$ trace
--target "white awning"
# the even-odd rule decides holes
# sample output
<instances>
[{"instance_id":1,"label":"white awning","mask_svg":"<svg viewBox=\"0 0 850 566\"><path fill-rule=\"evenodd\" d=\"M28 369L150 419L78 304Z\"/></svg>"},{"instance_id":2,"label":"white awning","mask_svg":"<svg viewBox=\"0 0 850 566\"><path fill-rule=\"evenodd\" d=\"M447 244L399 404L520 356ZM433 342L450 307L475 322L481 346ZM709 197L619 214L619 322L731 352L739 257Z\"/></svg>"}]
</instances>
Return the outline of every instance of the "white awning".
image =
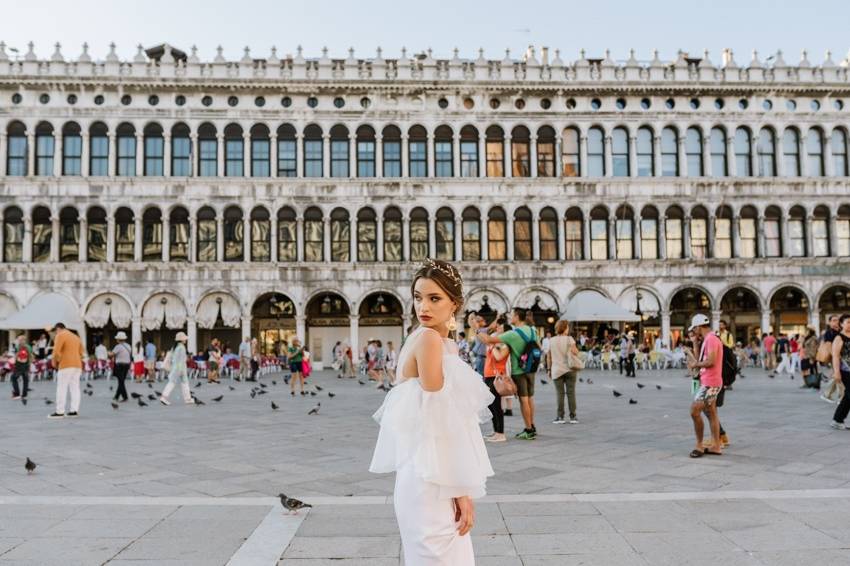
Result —
<instances>
[{"instance_id":1,"label":"white awning","mask_svg":"<svg viewBox=\"0 0 850 566\"><path fill-rule=\"evenodd\" d=\"M181 298L171 293L165 292L160 292L150 297L143 307L141 321L142 330L147 331L158 330L163 326L163 322L168 329L180 329L185 326L187 318L187 310Z\"/></svg>"},{"instance_id":2,"label":"white awning","mask_svg":"<svg viewBox=\"0 0 850 566\"><path fill-rule=\"evenodd\" d=\"M119 329L130 327L132 316L132 310L128 302L122 296L112 293L105 293L94 298L87 308L84 319L87 325L92 328L102 328L106 326L111 318L115 327Z\"/></svg>"},{"instance_id":3,"label":"white awning","mask_svg":"<svg viewBox=\"0 0 850 566\"><path fill-rule=\"evenodd\" d=\"M0 321L10 316L18 310L15 301L10 297L6 295L0 294Z\"/></svg>"},{"instance_id":4,"label":"white awning","mask_svg":"<svg viewBox=\"0 0 850 566\"><path fill-rule=\"evenodd\" d=\"M598 292L591 290L579 291L570 301L562 318L569 321L598 321L603 322L638 321L639 317L632 312L618 305Z\"/></svg>"},{"instance_id":5,"label":"white awning","mask_svg":"<svg viewBox=\"0 0 850 566\"><path fill-rule=\"evenodd\" d=\"M238 303L231 295L221 292L216 292L208 295L203 298L198 306L196 315L197 327L207 329L213 329L220 313L223 322L226 327L235 328L241 326L241 309Z\"/></svg>"},{"instance_id":6,"label":"white awning","mask_svg":"<svg viewBox=\"0 0 850 566\"><path fill-rule=\"evenodd\" d=\"M80 317L78 306L65 296L58 293L46 293L36 297L25 307L0 321L0 329L9 330L17 329L24 330L43 329L61 321L68 328L78 330L83 329L83 323Z\"/></svg>"}]
</instances>

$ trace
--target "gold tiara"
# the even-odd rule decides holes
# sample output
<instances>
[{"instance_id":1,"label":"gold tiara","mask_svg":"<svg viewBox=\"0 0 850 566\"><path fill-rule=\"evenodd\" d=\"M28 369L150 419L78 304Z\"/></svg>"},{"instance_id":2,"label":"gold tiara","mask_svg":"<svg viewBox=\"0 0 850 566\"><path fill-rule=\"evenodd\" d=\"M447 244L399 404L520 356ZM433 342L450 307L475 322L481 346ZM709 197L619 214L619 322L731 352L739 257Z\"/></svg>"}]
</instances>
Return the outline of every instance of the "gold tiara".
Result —
<instances>
[{"instance_id":1,"label":"gold tiara","mask_svg":"<svg viewBox=\"0 0 850 566\"><path fill-rule=\"evenodd\" d=\"M463 281L458 271L450 266L446 267L436 262L430 258L426 258L423 263L424 266L430 269L436 269L451 279L457 284L461 286L463 285Z\"/></svg>"}]
</instances>

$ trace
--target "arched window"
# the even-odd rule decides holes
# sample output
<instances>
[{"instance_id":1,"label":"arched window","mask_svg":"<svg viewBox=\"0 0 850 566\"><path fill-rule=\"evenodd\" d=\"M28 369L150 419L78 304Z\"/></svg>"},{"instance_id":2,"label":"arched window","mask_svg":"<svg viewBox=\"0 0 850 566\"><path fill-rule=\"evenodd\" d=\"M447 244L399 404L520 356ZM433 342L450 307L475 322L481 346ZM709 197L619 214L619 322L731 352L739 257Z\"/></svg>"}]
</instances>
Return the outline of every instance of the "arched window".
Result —
<instances>
[{"instance_id":1,"label":"arched window","mask_svg":"<svg viewBox=\"0 0 850 566\"><path fill-rule=\"evenodd\" d=\"M72 207L65 207L60 211L59 258L60 262L74 262L79 260L80 224L77 210Z\"/></svg>"},{"instance_id":2,"label":"arched window","mask_svg":"<svg viewBox=\"0 0 850 566\"><path fill-rule=\"evenodd\" d=\"M581 209L577 207L572 207L567 210L565 217L565 259L570 260L580 260L584 259L583 243L583 215Z\"/></svg>"},{"instance_id":3,"label":"arched window","mask_svg":"<svg viewBox=\"0 0 850 566\"><path fill-rule=\"evenodd\" d=\"M451 209L445 207L438 210L436 216L435 234L436 248L436 258L447 261L452 261L456 258L454 252L455 232L454 215Z\"/></svg>"},{"instance_id":4,"label":"arched window","mask_svg":"<svg viewBox=\"0 0 850 566\"><path fill-rule=\"evenodd\" d=\"M512 174L515 177L530 177L530 131L524 126L517 126L512 130L511 137L511 146Z\"/></svg>"},{"instance_id":5,"label":"arched window","mask_svg":"<svg viewBox=\"0 0 850 566\"><path fill-rule=\"evenodd\" d=\"M32 259L34 263L41 263L50 261L50 253L52 234L52 230L51 213L49 209L43 206L37 206L32 213L33 227Z\"/></svg>"},{"instance_id":6,"label":"arched window","mask_svg":"<svg viewBox=\"0 0 850 566\"><path fill-rule=\"evenodd\" d=\"M401 131L395 126L390 125L385 127L382 132L383 171L383 176L387 178L397 178L402 176L402 158Z\"/></svg>"},{"instance_id":7,"label":"arched window","mask_svg":"<svg viewBox=\"0 0 850 566\"><path fill-rule=\"evenodd\" d=\"M365 125L359 127L356 132L357 170L357 177L375 177L376 171L375 130L369 126Z\"/></svg>"},{"instance_id":8,"label":"arched window","mask_svg":"<svg viewBox=\"0 0 850 566\"><path fill-rule=\"evenodd\" d=\"M244 223L242 210L236 206L231 206L225 209L223 218L224 256L224 262L240 262L244 260L244 239L248 236L244 234Z\"/></svg>"},{"instance_id":9,"label":"arched window","mask_svg":"<svg viewBox=\"0 0 850 566\"><path fill-rule=\"evenodd\" d=\"M813 215L812 226L812 240L813 246L812 255L815 257L828 257L831 252L829 239L830 239L829 229L830 209L822 205L815 208Z\"/></svg>"},{"instance_id":10,"label":"arched window","mask_svg":"<svg viewBox=\"0 0 850 566\"><path fill-rule=\"evenodd\" d=\"M163 162L164 156L164 147L163 128L158 124L153 123L147 125L144 129L144 176L163 176L164 172L164 166Z\"/></svg>"},{"instance_id":11,"label":"arched window","mask_svg":"<svg viewBox=\"0 0 850 566\"><path fill-rule=\"evenodd\" d=\"M799 134L797 130L793 128L788 128L784 131L782 144L783 146L784 172L786 176L800 176L801 172L800 165L799 142Z\"/></svg>"},{"instance_id":12,"label":"arched window","mask_svg":"<svg viewBox=\"0 0 850 566\"><path fill-rule=\"evenodd\" d=\"M615 228L616 238L616 259L634 259L634 239L633 235L634 225L634 215L631 207L623 205L618 208L616 212L616 224Z\"/></svg>"},{"instance_id":13,"label":"arched window","mask_svg":"<svg viewBox=\"0 0 850 566\"><path fill-rule=\"evenodd\" d=\"M68 122L63 126L62 133L63 139L62 174L66 176L81 176L82 140L80 126L74 122Z\"/></svg>"},{"instance_id":14,"label":"arched window","mask_svg":"<svg viewBox=\"0 0 850 566\"><path fill-rule=\"evenodd\" d=\"M105 262L107 259L107 219L105 210L101 207L92 207L87 212L87 260L90 262Z\"/></svg>"},{"instance_id":15,"label":"arched window","mask_svg":"<svg viewBox=\"0 0 850 566\"><path fill-rule=\"evenodd\" d=\"M271 173L271 144L269 128L264 124L256 124L250 129L251 143L251 177L269 177ZM267 210L266 217L269 217ZM256 260L259 261L269 261L267 260Z\"/></svg>"},{"instance_id":16,"label":"arched window","mask_svg":"<svg viewBox=\"0 0 850 566\"><path fill-rule=\"evenodd\" d=\"M463 261L481 261L481 237L480 214L477 208L471 207L467 207L462 214L462 235L463 239L462 243Z\"/></svg>"},{"instance_id":17,"label":"arched window","mask_svg":"<svg viewBox=\"0 0 850 566\"><path fill-rule=\"evenodd\" d=\"M587 142L587 158L588 162L587 173L589 177L601 177L605 175L604 144L604 134L602 129L598 127L593 127L588 131Z\"/></svg>"},{"instance_id":18,"label":"arched window","mask_svg":"<svg viewBox=\"0 0 850 566\"><path fill-rule=\"evenodd\" d=\"M319 262L324 260L324 248L323 244L324 232L324 227L322 211L316 207L310 207L304 214L304 255L305 261L312 262Z\"/></svg>"},{"instance_id":19,"label":"arched window","mask_svg":"<svg viewBox=\"0 0 850 566\"><path fill-rule=\"evenodd\" d=\"M3 240L2 261L6 263L16 263L23 261L23 245L24 231L23 212L18 206L10 206L5 209L3 213Z\"/></svg>"},{"instance_id":20,"label":"arched window","mask_svg":"<svg viewBox=\"0 0 850 566\"><path fill-rule=\"evenodd\" d=\"M277 131L277 166L278 177L297 177L297 148L296 129L290 124L282 124Z\"/></svg>"},{"instance_id":21,"label":"arched window","mask_svg":"<svg viewBox=\"0 0 850 566\"><path fill-rule=\"evenodd\" d=\"M612 174L616 177L625 177L629 176L629 142L627 130L623 127L616 127L612 133Z\"/></svg>"},{"instance_id":22,"label":"arched window","mask_svg":"<svg viewBox=\"0 0 850 566\"><path fill-rule=\"evenodd\" d=\"M657 259L659 256L658 241L658 219L659 215L657 209L653 206L645 206L641 212L640 228L641 238L641 259Z\"/></svg>"},{"instance_id":23,"label":"arched window","mask_svg":"<svg viewBox=\"0 0 850 566\"><path fill-rule=\"evenodd\" d=\"M603 207L596 207L591 211L590 220L590 244L591 260L604 260L609 259L608 252L608 215L607 210Z\"/></svg>"},{"instance_id":24,"label":"arched window","mask_svg":"<svg viewBox=\"0 0 850 566\"><path fill-rule=\"evenodd\" d=\"M666 210L665 221L666 257L669 259L678 259L684 257L683 233L683 221L684 217L682 209L677 206L671 206Z\"/></svg>"},{"instance_id":25,"label":"arched window","mask_svg":"<svg viewBox=\"0 0 850 566\"><path fill-rule=\"evenodd\" d=\"M116 130L117 138L117 176L135 176L136 170L136 142L135 129L133 125L128 123L121 123Z\"/></svg>"},{"instance_id":26,"label":"arched window","mask_svg":"<svg viewBox=\"0 0 850 566\"><path fill-rule=\"evenodd\" d=\"M714 220L714 247L712 251L712 257L717 258L732 258L732 228L733 214L730 206L720 206L716 212Z\"/></svg>"},{"instance_id":27,"label":"arched window","mask_svg":"<svg viewBox=\"0 0 850 566\"><path fill-rule=\"evenodd\" d=\"M788 221L788 249L790 257L804 257L807 255L806 242L805 223L806 211L800 206L793 206L790 211Z\"/></svg>"},{"instance_id":28,"label":"arched window","mask_svg":"<svg viewBox=\"0 0 850 566\"><path fill-rule=\"evenodd\" d=\"M349 131L344 125L338 124L331 128L330 132L331 170L331 177L340 178L349 176Z\"/></svg>"},{"instance_id":29,"label":"arched window","mask_svg":"<svg viewBox=\"0 0 850 566\"><path fill-rule=\"evenodd\" d=\"M759 176L776 176L776 170L775 136L773 130L767 127L760 129L758 143Z\"/></svg>"},{"instance_id":30,"label":"arched window","mask_svg":"<svg viewBox=\"0 0 850 566\"><path fill-rule=\"evenodd\" d=\"M35 132L36 134L36 153L35 157L36 163L36 170L35 172L37 176L53 176L55 143L53 126L47 122L42 122L37 125Z\"/></svg>"},{"instance_id":31,"label":"arched window","mask_svg":"<svg viewBox=\"0 0 850 566\"><path fill-rule=\"evenodd\" d=\"M835 128L832 133L831 140L831 147L833 162L833 174L836 176L848 176L850 171L848 171L847 132L841 128Z\"/></svg>"},{"instance_id":32,"label":"arched window","mask_svg":"<svg viewBox=\"0 0 850 566\"><path fill-rule=\"evenodd\" d=\"M708 257L708 212L703 206L697 206L691 212L690 225L691 257L701 259Z\"/></svg>"},{"instance_id":33,"label":"arched window","mask_svg":"<svg viewBox=\"0 0 850 566\"><path fill-rule=\"evenodd\" d=\"M808 168L807 173L810 176L824 176L823 134L822 130L817 127L813 127L808 132L806 141L807 161Z\"/></svg>"},{"instance_id":34,"label":"arched window","mask_svg":"<svg viewBox=\"0 0 850 566\"><path fill-rule=\"evenodd\" d=\"M304 176L310 178L318 178L323 176L323 134L322 130L318 125L310 124L305 128L303 141L304 147Z\"/></svg>"},{"instance_id":35,"label":"arched window","mask_svg":"<svg viewBox=\"0 0 850 566\"><path fill-rule=\"evenodd\" d=\"M189 127L183 123L177 123L172 127L171 134L171 176L176 177L188 177L192 175L192 145Z\"/></svg>"},{"instance_id":36,"label":"arched window","mask_svg":"<svg viewBox=\"0 0 850 566\"><path fill-rule=\"evenodd\" d=\"M486 132L486 167L487 177L504 177L504 133L501 127L493 125L487 128Z\"/></svg>"},{"instance_id":37,"label":"arched window","mask_svg":"<svg viewBox=\"0 0 850 566\"><path fill-rule=\"evenodd\" d=\"M558 219L556 211L552 207L547 207L540 211L539 220L539 237L540 259L545 261L558 259Z\"/></svg>"},{"instance_id":38,"label":"arched window","mask_svg":"<svg viewBox=\"0 0 850 566\"><path fill-rule=\"evenodd\" d=\"M335 208L331 214L331 262L348 262L351 260L350 255L350 224L348 211L342 208Z\"/></svg>"},{"instance_id":39,"label":"arched window","mask_svg":"<svg viewBox=\"0 0 850 566\"><path fill-rule=\"evenodd\" d=\"M161 261L162 257L163 234L162 233L162 214L159 208L153 207L144 211L143 216L143 247L142 260L146 262L151 261Z\"/></svg>"},{"instance_id":40,"label":"arched window","mask_svg":"<svg viewBox=\"0 0 850 566\"><path fill-rule=\"evenodd\" d=\"M837 251L837 256L844 257L850 256L850 205L845 204L839 207L836 221Z\"/></svg>"},{"instance_id":41,"label":"arched window","mask_svg":"<svg viewBox=\"0 0 850 566\"><path fill-rule=\"evenodd\" d=\"M713 127L710 133L710 148L711 156L712 176L717 177L724 177L728 175L727 152L726 133L721 127Z\"/></svg>"},{"instance_id":42,"label":"arched window","mask_svg":"<svg viewBox=\"0 0 850 566\"><path fill-rule=\"evenodd\" d=\"M538 129L537 136L537 177L543 177L550 178L555 176L555 130L549 126L543 126Z\"/></svg>"},{"instance_id":43,"label":"arched window","mask_svg":"<svg viewBox=\"0 0 850 566\"><path fill-rule=\"evenodd\" d=\"M703 159L703 141L701 131L695 127L690 127L686 130L685 149L686 155L688 176L704 176Z\"/></svg>"},{"instance_id":44,"label":"arched window","mask_svg":"<svg viewBox=\"0 0 850 566\"><path fill-rule=\"evenodd\" d=\"M7 128L7 176L26 176L28 167L28 148L27 143L26 128L23 123L16 121L9 124Z\"/></svg>"},{"instance_id":45,"label":"arched window","mask_svg":"<svg viewBox=\"0 0 850 566\"><path fill-rule=\"evenodd\" d=\"M662 176L679 176L678 151L678 135L676 130L671 127L666 127L662 129L661 142L661 158Z\"/></svg>"},{"instance_id":46,"label":"arched window","mask_svg":"<svg viewBox=\"0 0 850 566\"><path fill-rule=\"evenodd\" d=\"M357 262L373 262L377 261L377 225L375 212L370 208L363 208L358 211L357 218Z\"/></svg>"},{"instance_id":47,"label":"arched window","mask_svg":"<svg viewBox=\"0 0 850 566\"><path fill-rule=\"evenodd\" d=\"M427 160L428 152L427 133L424 127L417 125L413 125L408 132L409 172L410 177L428 177L428 167Z\"/></svg>"},{"instance_id":48,"label":"arched window","mask_svg":"<svg viewBox=\"0 0 850 566\"><path fill-rule=\"evenodd\" d=\"M758 212L754 206L745 206L741 209L739 221L739 257L744 258L753 258L757 257L757 222Z\"/></svg>"},{"instance_id":49,"label":"arched window","mask_svg":"<svg viewBox=\"0 0 850 566\"><path fill-rule=\"evenodd\" d=\"M242 127L237 124L229 124L224 128L225 146L225 176L230 177L239 177L244 176L244 139Z\"/></svg>"},{"instance_id":50,"label":"arched window","mask_svg":"<svg viewBox=\"0 0 850 566\"><path fill-rule=\"evenodd\" d=\"M132 210L126 207L120 207L115 214L115 258L116 262L130 262L134 260L134 243L136 235L135 230L135 216Z\"/></svg>"},{"instance_id":51,"label":"arched window","mask_svg":"<svg viewBox=\"0 0 850 566\"><path fill-rule=\"evenodd\" d=\"M95 122L90 126L89 133L90 154L89 173L92 176L105 176L109 175L108 167L109 151L109 144L108 131L106 125L101 122Z\"/></svg>"},{"instance_id":52,"label":"arched window","mask_svg":"<svg viewBox=\"0 0 850 566\"><path fill-rule=\"evenodd\" d=\"M421 261L425 259L429 256L429 236L428 213L424 208L418 207L411 211L410 216L409 228L410 232L409 236L410 246L410 261Z\"/></svg>"},{"instance_id":53,"label":"arched window","mask_svg":"<svg viewBox=\"0 0 850 566\"><path fill-rule=\"evenodd\" d=\"M654 145L653 132L651 128L645 126L638 129L636 142L637 174L641 177L650 177L654 175Z\"/></svg>"},{"instance_id":54,"label":"arched window","mask_svg":"<svg viewBox=\"0 0 850 566\"><path fill-rule=\"evenodd\" d=\"M478 141L479 135L477 129L471 125L467 125L462 128L460 132L460 157L461 177L479 177L478 160Z\"/></svg>"},{"instance_id":55,"label":"arched window","mask_svg":"<svg viewBox=\"0 0 850 566\"><path fill-rule=\"evenodd\" d=\"M530 210L525 207L519 207L514 214L514 259L518 261L529 261L533 258L532 251L532 216Z\"/></svg>"},{"instance_id":56,"label":"arched window","mask_svg":"<svg viewBox=\"0 0 850 566\"><path fill-rule=\"evenodd\" d=\"M735 156L736 175L741 177L752 176L751 157L751 147L752 145L750 131L744 127L738 127L735 132L734 144ZM772 136L763 140L764 129L759 139L759 176L772 176L773 166ZM770 150L764 153L763 150Z\"/></svg>"},{"instance_id":57,"label":"arched window","mask_svg":"<svg viewBox=\"0 0 850 566\"><path fill-rule=\"evenodd\" d=\"M278 222L278 261L283 262L293 262L297 260L297 217L295 211L289 207L283 207L277 212ZM321 215L319 218L321 224Z\"/></svg>"},{"instance_id":58,"label":"arched window","mask_svg":"<svg viewBox=\"0 0 850 566\"><path fill-rule=\"evenodd\" d=\"M271 259L271 225L269 211L262 207L255 207L251 212L251 237L250 260L257 262L269 262Z\"/></svg>"},{"instance_id":59,"label":"arched window","mask_svg":"<svg viewBox=\"0 0 850 566\"><path fill-rule=\"evenodd\" d=\"M170 220L169 225L169 257L171 262L187 262L189 258L190 234L190 226L188 209L179 206L172 209L169 215Z\"/></svg>"},{"instance_id":60,"label":"arched window","mask_svg":"<svg viewBox=\"0 0 850 566\"><path fill-rule=\"evenodd\" d=\"M217 258L216 250L217 246L217 228L216 211L207 205L199 210L197 217L197 262L214 262Z\"/></svg>"},{"instance_id":61,"label":"arched window","mask_svg":"<svg viewBox=\"0 0 850 566\"><path fill-rule=\"evenodd\" d=\"M489 211L488 218L488 259L492 261L503 261L507 259L507 224L505 212L499 207L494 207Z\"/></svg>"},{"instance_id":62,"label":"arched window","mask_svg":"<svg viewBox=\"0 0 850 566\"><path fill-rule=\"evenodd\" d=\"M452 140L453 134L452 129L444 125L437 127L434 133L435 169L435 176L440 177L453 177L453 172Z\"/></svg>"},{"instance_id":63,"label":"arched window","mask_svg":"<svg viewBox=\"0 0 850 566\"><path fill-rule=\"evenodd\" d=\"M569 127L564 129L562 143L562 175L565 177L575 177L581 174L579 138L579 133L577 129Z\"/></svg>"},{"instance_id":64,"label":"arched window","mask_svg":"<svg viewBox=\"0 0 850 566\"><path fill-rule=\"evenodd\" d=\"M383 260L389 262L396 262L403 261L402 238L402 215L399 209L395 207L388 207L383 214L383 241L384 253Z\"/></svg>"},{"instance_id":65,"label":"arched window","mask_svg":"<svg viewBox=\"0 0 850 566\"><path fill-rule=\"evenodd\" d=\"M781 257L783 250L781 236L781 210L775 206L771 206L766 209L764 221L764 230L765 252L765 257Z\"/></svg>"},{"instance_id":66,"label":"arched window","mask_svg":"<svg viewBox=\"0 0 850 566\"><path fill-rule=\"evenodd\" d=\"M199 162L199 177L213 177L217 176L217 152L218 142L216 129L211 123L204 123L198 128Z\"/></svg>"}]
</instances>

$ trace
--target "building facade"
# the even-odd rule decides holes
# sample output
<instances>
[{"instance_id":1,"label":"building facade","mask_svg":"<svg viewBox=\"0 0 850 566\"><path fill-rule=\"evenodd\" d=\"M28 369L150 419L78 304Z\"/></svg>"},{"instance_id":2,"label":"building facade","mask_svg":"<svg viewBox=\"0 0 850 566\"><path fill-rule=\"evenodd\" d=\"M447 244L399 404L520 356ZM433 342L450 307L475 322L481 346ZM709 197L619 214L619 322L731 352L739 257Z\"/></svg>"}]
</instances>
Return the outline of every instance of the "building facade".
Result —
<instances>
[{"instance_id":1,"label":"building facade","mask_svg":"<svg viewBox=\"0 0 850 566\"><path fill-rule=\"evenodd\" d=\"M532 309L540 327L548 326L583 293L598 293L643 316L642 327L673 343L695 311L728 321L739 340L771 329L793 332L822 325L825 314L848 309L850 298L850 208L849 172L850 74L847 61L785 63L781 51L764 64L757 55L740 66L728 50L715 65L707 54L646 61L580 57L567 63L555 52L528 50L521 58L434 58L430 52L384 59L380 48L373 58L286 55L225 60L221 53L208 63L166 44L138 52L132 60L121 61L113 48L102 62L87 53L67 60L58 46L50 58L39 58L32 49L13 61L0 43L0 319L51 291L62 293L79 310L88 347L122 329L167 345L175 332L186 329L193 352L217 335L235 347L242 336L258 336L266 349L295 334L307 339L316 359L327 363L336 340L362 346L367 338L399 341L412 322L410 276L426 256L457 262L466 282L467 310L504 311L515 305Z\"/></svg>"}]
</instances>

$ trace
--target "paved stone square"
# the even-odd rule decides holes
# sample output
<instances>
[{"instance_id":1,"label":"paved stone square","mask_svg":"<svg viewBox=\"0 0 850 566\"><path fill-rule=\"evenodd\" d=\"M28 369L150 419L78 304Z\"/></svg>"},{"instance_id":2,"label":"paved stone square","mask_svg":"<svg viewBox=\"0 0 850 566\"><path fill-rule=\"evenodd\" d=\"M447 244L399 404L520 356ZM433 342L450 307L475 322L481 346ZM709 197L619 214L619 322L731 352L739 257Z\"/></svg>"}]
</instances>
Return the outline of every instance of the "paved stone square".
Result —
<instances>
[{"instance_id":1,"label":"paved stone square","mask_svg":"<svg viewBox=\"0 0 850 566\"><path fill-rule=\"evenodd\" d=\"M292 398L280 374L262 377L268 393L250 398L251 384L227 382L193 388L205 406L138 406L133 399L114 411L109 404L111 382L93 381L93 396L84 395L80 418L49 422L44 397L54 398L53 382L36 382L27 407L4 396L0 403L0 424L4 433L0 455L0 566L8 564L189 564L400 565L400 544L391 503L393 478L367 472L377 428L369 416L380 405L382 392L320 371L313 382L324 388L314 396ZM538 383L539 439L487 445L496 474L488 484L488 497L478 503L474 538L479 564L490 565L772 564L850 564L850 466L849 433L828 428L833 408L812 392L799 390L800 379L770 378L751 368L729 394L720 416L733 442L722 458L689 459L693 441L688 410L690 383L681 370L644 371L633 381L612 372L585 371L578 388L580 425L554 425L553 386ZM282 491L315 504L313 510L286 517L274 496ZM506 420L509 437L522 428L518 409ZM40 465L28 476L22 465L28 456ZM155 391L135 383L130 389L146 397ZM318 401L323 405L317 417L306 414Z\"/></svg>"}]
</instances>

